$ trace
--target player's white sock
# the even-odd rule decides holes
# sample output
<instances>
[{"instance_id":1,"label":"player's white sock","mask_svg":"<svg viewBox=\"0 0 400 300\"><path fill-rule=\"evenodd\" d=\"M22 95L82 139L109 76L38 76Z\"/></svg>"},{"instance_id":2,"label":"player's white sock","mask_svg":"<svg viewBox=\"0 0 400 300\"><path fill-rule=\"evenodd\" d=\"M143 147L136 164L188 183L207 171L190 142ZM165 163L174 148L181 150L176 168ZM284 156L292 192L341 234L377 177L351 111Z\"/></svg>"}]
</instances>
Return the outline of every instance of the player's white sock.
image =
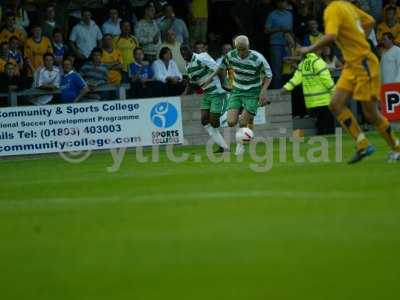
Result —
<instances>
[{"instance_id":1,"label":"player's white sock","mask_svg":"<svg viewBox=\"0 0 400 300\"><path fill-rule=\"evenodd\" d=\"M225 149L228 149L228 146L222 136L218 130L219 129L214 128L209 124L206 125L202 127L205 129L216 144Z\"/></svg>"},{"instance_id":2,"label":"player's white sock","mask_svg":"<svg viewBox=\"0 0 400 300\"><path fill-rule=\"evenodd\" d=\"M235 154L237 156L243 155L245 152L245 146L241 143L237 143Z\"/></svg>"},{"instance_id":3,"label":"player's white sock","mask_svg":"<svg viewBox=\"0 0 400 300\"><path fill-rule=\"evenodd\" d=\"M223 137L218 129L219 128L216 128L212 127L213 133L212 137L215 142L221 147L224 149L228 149L229 148Z\"/></svg>"}]
</instances>

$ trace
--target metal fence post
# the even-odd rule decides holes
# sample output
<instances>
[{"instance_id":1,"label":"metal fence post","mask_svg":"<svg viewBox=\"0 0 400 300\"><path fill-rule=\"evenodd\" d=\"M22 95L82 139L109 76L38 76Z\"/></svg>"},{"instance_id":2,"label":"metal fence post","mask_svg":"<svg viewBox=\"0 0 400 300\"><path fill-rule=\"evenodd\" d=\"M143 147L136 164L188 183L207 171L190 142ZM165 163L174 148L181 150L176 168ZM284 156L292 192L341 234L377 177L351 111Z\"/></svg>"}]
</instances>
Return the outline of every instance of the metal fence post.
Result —
<instances>
[{"instance_id":1,"label":"metal fence post","mask_svg":"<svg viewBox=\"0 0 400 300\"><path fill-rule=\"evenodd\" d=\"M10 91L8 96L8 100L9 106L15 107L18 106L17 95L17 93L12 91Z\"/></svg>"}]
</instances>

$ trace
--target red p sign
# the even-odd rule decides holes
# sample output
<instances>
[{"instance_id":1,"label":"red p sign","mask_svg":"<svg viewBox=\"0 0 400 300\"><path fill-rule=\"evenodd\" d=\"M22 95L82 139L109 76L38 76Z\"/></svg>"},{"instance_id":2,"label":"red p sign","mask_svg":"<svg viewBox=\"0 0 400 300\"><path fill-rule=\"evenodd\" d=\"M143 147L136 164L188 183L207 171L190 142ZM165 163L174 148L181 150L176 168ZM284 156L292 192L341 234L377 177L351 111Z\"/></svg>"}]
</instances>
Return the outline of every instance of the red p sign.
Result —
<instances>
[{"instance_id":1,"label":"red p sign","mask_svg":"<svg viewBox=\"0 0 400 300\"><path fill-rule=\"evenodd\" d=\"M397 84L386 84L382 86L381 91L381 109L384 116L390 121L396 121L400 120L400 84L395 83Z\"/></svg>"}]
</instances>

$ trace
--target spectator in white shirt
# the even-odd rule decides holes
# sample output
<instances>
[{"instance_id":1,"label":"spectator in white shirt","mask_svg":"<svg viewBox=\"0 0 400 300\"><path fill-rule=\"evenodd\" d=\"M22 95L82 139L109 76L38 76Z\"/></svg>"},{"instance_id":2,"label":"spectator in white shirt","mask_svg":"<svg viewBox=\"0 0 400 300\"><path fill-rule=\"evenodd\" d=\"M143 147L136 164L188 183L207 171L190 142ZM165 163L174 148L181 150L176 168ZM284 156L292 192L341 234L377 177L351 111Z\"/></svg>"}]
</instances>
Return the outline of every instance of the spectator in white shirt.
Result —
<instances>
[{"instance_id":1,"label":"spectator in white shirt","mask_svg":"<svg viewBox=\"0 0 400 300\"><path fill-rule=\"evenodd\" d=\"M110 8L109 13L110 19L105 22L102 26L103 35L110 34L114 37L118 36L121 34L121 30L120 23L121 25L121 20L119 17L118 10L114 8Z\"/></svg>"},{"instance_id":2,"label":"spectator in white shirt","mask_svg":"<svg viewBox=\"0 0 400 300\"><path fill-rule=\"evenodd\" d=\"M164 83L165 92L164 95L167 96L176 96L182 94L185 88L185 84L183 82L182 73L180 72L176 63L173 59L171 50L167 47L165 47L160 50L159 59L153 62L154 78L158 81Z\"/></svg>"},{"instance_id":3,"label":"spectator in white shirt","mask_svg":"<svg viewBox=\"0 0 400 300\"><path fill-rule=\"evenodd\" d=\"M394 45L394 36L389 32L383 34L382 39L382 43L384 50L381 60L381 69L382 83L386 84L387 83L400 83L400 48Z\"/></svg>"},{"instance_id":4,"label":"spectator in white shirt","mask_svg":"<svg viewBox=\"0 0 400 300\"><path fill-rule=\"evenodd\" d=\"M92 15L89 9L82 9L82 21L73 28L69 38L70 42L70 48L76 55L78 60L82 62L87 59L90 55L93 49L97 47L101 47L102 34L101 31L94 21L92 21Z\"/></svg>"},{"instance_id":5,"label":"spectator in white shirt","mask_svg":"<svg viewBox=\"0 0 400 300\"><path fill-rule=\"evenodd\" d=\"M60 69L54 65L54 57L52 53L47 53L43 55L44 66L37 69L34 74L34 78L33 87L45 91L53 92L60 87L61 73ZM50 94L49 95L45 95L37 97L31 99L31 102L36 105L44 105L52 101L54 95Z\"/></svg>"}]
</instances>

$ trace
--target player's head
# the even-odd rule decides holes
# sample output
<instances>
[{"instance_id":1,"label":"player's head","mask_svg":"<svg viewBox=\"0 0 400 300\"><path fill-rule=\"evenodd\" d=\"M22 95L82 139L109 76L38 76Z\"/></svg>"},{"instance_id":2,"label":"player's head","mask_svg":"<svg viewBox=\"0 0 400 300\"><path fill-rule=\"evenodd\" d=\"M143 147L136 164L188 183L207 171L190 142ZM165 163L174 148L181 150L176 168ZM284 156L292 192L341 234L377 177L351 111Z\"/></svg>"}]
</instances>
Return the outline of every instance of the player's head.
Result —
<instances>
[{"instance_id":1,"label":"player's head","mask_svg":"<svg viewBox=\"0 0 400 300\"><path fill-rule=\"evenodd\" d=\"M241 58L246 58L248 55L250 45L248 37L244 35L238 35L234 41L235 48L237 49Z\"/></svg>"},{"instance_id":2,"label":"player's head","mask_svg":"<svg viewBox=\"0 0 400 300\"><path fill-rule=\"evenodd\" d=\"M392 33L390 32L386 32L382 35L382 39L381 42L384 48L386 49L390 49L394 44L394 37Z\"/></svg>"},{"instance_id":3,"label":"player's head","mask_svg":"<svg viewBox=\"0 0 400 300\"><path fill-rule=\"evenodd\" d=\"M205 52L205 43L202 41L199 41L195 42L195 43L193 47L193 52L198 53L196 54L201 54L199 53Z\"/></svg>"},{"instance_id":4,"label":"player's head","mask_svg":"<svg viewBox=\"0 0 400 300\"><path fill-rule=\"evenodd\" d=\"M193 53L193 51L189 45L185 44L183 44L180 48L181 54L184 59L188 62L192 59Z\"/></svg>"}]
</instances>

